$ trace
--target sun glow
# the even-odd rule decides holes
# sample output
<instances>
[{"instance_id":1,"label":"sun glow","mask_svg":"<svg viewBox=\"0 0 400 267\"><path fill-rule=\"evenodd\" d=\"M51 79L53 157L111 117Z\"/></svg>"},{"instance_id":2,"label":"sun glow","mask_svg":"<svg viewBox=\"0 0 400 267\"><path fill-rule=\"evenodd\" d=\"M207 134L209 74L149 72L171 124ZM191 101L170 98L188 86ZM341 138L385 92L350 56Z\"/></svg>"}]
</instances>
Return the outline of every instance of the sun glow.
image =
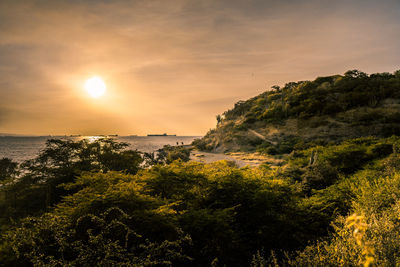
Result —
<instances>
[{"instance_id":1,"label":"sun glow","mask_svg":"<svg viewBox=\"0 0 400 267\"><path fill-rule=\"evenodd\" d=\"M104 95L106 91L106 85L102 78L97 76L95 76L93 77L88 79L85 83L84 87L88 93L92 98L98 98Z\"/></svg>"}]
</instances>

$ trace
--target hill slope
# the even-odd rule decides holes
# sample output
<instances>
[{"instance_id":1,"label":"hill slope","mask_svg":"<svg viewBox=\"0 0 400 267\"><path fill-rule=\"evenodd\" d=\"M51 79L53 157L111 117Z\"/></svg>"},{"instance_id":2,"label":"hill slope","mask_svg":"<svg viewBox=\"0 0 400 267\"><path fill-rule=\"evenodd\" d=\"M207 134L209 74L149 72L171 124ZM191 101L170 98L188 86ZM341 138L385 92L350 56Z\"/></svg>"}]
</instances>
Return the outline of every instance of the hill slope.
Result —
<instances>
[{"instance_id":1,"label":"hill slope","mask_svg":"<svg viewBox=\"0 0 400 267\"><path fill-rule=\"evenodd\" d=\"M394 74L386 73L367 74L357 70L351 70L342 75L337 75L317 78L313 81L288 82L284 87L274 86L271 91L267 91L246 101L238 101L233 108L217 116L217 125L215 129L211 130L201 139L194 142L195 146L202 150L221 152L236 151L259 151L274 154L289 153L295 148L306 148L312 145L318 144L337 143L345 139L366 136L372 136L385 137L393 135L400 135L400 71L396 71Z\"/></svg>"}]
</instances>

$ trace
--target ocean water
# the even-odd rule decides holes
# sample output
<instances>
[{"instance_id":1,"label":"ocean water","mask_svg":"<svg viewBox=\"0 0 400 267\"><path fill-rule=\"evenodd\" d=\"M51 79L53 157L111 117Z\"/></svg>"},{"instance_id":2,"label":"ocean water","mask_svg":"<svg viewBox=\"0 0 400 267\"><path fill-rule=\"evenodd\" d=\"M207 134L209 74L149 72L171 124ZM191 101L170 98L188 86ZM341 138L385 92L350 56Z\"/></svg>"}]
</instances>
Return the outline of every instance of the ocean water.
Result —
<instances>
[{"instance_id":1,"label":"ocean water","mask_svg":"<svg viewBox=\"0 0 400 267\"><path fill-rule=\"evenodd\" d=\"M51 137L45 136L36 137L32 136L28 137L0 136L0 159L4 157L10 158L17 162L21 162L35 157L45 146L46 141L49 139L67 139L71 140L92 139L97 139L102 137L92 136L73 137L55 136ZM166 145L176 145L177 143L188 145L194 140L201 137L197 136L150 136L152 137L144 136L120 136L116 137L113 137L113 139L120 142L124 142L129 144L129 149L136 149L143 152L152 152Z\"/></svg>"}]
</instances>

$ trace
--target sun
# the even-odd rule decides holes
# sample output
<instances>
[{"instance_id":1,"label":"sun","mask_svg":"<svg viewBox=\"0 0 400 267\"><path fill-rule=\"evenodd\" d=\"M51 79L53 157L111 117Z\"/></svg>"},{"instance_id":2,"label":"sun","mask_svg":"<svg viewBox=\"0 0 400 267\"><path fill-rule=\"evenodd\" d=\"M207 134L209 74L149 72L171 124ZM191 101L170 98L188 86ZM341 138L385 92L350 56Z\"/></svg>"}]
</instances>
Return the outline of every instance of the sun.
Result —
<instances>
[{"instance_id":1,"label":"sun","mask_svg":"<svg viewBox=\"0 0 400 267\"><path fill-rule=\"evenodd\" d=\"M98 76L94 76L86 80L84 87L88 93L92 98L98 98L104 95L106 91L106 85L102 78Z\"/></svg>"}]
</instances>

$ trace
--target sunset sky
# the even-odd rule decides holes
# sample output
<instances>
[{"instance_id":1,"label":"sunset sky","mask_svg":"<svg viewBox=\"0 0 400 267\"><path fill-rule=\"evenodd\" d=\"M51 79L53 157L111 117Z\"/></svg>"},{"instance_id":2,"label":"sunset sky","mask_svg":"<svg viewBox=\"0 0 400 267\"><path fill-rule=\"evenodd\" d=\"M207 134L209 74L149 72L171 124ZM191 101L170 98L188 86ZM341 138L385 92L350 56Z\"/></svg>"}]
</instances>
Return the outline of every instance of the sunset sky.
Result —
<instances>
[{"instance_id":1,"label":"sunset sky","mask_svg":"<svg viewBox=\"0 0 400 267\"><path fill-rule=\"evenodd\" d=\"M269 89L273 85L293 81L313 79L319 76L341 74L350 69L359 69L368 73L379 72L392 72L400 68L400 1L396 0L341 0L241 0L113 0L59 0L0 0L0 133L32 134L37 135L78 134L89 135L98 134L143 135L149 133L168 133L182 135L203 135L216 124L215 116L232 107L235 102L249 98ZM94 76L101 76L108 88L104 96L91 98L84 88L85 81Z\"/></svg>"}]
</instances>

